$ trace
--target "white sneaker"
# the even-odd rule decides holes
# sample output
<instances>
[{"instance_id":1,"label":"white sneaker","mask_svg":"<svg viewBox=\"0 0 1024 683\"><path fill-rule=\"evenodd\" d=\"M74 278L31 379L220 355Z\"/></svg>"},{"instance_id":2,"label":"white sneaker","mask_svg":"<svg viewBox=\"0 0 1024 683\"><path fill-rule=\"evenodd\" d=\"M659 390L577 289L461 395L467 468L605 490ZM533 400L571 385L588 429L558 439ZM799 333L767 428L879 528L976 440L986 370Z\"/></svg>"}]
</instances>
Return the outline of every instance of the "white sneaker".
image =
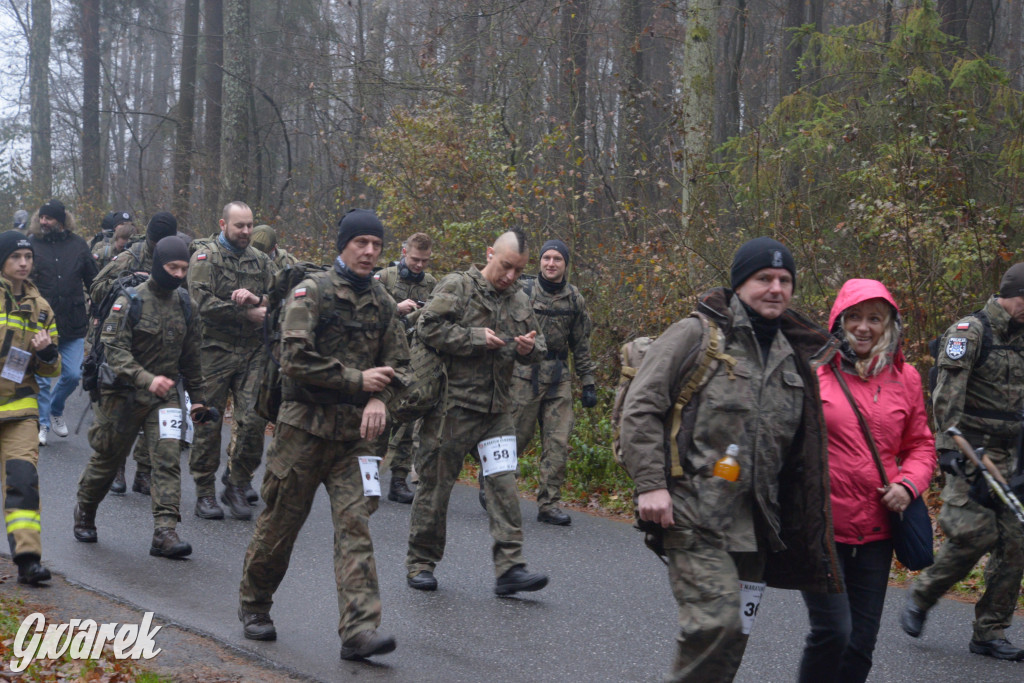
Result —
<instances>
[{"instance_id":1,"label":"white sneaker","mask_svg":"<svg viewBox=\"0 0 1024 683\"><path fill-rule=\"evenodd\" d=\"M51 416L51 430L58 436L63 437L67 437L69 433L68 428L63 416Z\"/></svg>"},{"instance_id":2,"label":"white sneaker","mask_svg":"<svg viewBox=\"0 0 1024 683\"><path fill-rule=\"evenodd\" d=\"M39 433L39 442L40 446L47 446L47 435L49 428L46 426L40 426Z\"/></svg>"}]
</instances>

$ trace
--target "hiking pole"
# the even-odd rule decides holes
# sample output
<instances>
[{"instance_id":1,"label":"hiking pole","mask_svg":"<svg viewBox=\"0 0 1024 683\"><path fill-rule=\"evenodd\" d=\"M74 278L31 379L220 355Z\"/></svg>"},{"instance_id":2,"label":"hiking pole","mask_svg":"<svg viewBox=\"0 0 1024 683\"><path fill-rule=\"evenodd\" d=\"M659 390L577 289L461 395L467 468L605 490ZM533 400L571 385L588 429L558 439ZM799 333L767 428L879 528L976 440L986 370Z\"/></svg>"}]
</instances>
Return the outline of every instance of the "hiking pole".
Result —
<instances>
[{"instance_id":1,"label":"hiking pole","mask_svg":"<svg viewBox=\"0 0 1024 683\"><path fill-rule=\"evenodd\" d=\"M955 427L951 427L945 433L954 439L960 451L974 463L992 491L1013 513L1020 522L1024 525L1024 506L1008 485L1002 475L985 453L983 448L978 448L976 452L971 445L963 436L961 431Z\"/></svg>"}]
</instances>

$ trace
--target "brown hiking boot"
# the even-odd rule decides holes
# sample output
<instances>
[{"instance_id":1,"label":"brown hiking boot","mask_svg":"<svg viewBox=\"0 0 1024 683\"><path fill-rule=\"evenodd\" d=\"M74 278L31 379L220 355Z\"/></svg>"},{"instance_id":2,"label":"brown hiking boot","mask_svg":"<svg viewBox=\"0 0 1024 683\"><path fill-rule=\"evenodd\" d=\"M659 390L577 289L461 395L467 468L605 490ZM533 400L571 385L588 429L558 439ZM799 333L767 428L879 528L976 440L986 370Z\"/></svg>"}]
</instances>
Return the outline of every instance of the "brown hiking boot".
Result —
<instances>
[{"instance_id":1,"label":"brown hiking boot","mask_svg":"<svg viewBox=\"0 0 1024 683\"><path fill-rule=\"evenodd\" d=\"M180 558L191 554L192 548L190 544L181 540L177 534L175 529L168 527L160 527L155 529L149 555L170 558Z\"/></svg>"},{"instance_id":2,"label":"brown hiking boot","mask_svg":"<svg viewBox=\"0 0 1024 683\"><path fill-rule=\"evenodd\" d=\"M239 620L243 623L243 634L246 639L262 641L273 641L277 639L276 629L269 614L261 613L247 612L240 607L238 611Z\"/></svg>"},{"instance_id":3,"label":"brown hiking boot","mask_svg":"<svg viewBox=\"0 0 1024 683\"><path fill-rule=\"evenodd\" d=\"M96 543L98 538L95 523L96 510L85 510L80 503L75 506L73 515L74 521L74 526L73 530L74 536L79 542Z\"/></svg>"},{"instance_id":4,"label":"brown hiking boot","mask_svg":"<svg viewBox=\"0 0 1024 683\"><path fill-rule=\"evenodd\" d=\"M135 476L133 481L132 490L137 493L148 496L151 494L151 473L148 471L142 471L136 470Z\"/></svg>"},{"instance_id":5,"label":"brown hiking boot","mask_svg":"<svg viewBox=\"0 0 1024 683\"><path fill-rule=\"evenodd\" d=\"M252 516L252 507L246 498L244 490L240 487L230 484L228 484L221 496L221 502L227 506L232 517L239 520L250 520Z\"/></svg>"}]
</instances>

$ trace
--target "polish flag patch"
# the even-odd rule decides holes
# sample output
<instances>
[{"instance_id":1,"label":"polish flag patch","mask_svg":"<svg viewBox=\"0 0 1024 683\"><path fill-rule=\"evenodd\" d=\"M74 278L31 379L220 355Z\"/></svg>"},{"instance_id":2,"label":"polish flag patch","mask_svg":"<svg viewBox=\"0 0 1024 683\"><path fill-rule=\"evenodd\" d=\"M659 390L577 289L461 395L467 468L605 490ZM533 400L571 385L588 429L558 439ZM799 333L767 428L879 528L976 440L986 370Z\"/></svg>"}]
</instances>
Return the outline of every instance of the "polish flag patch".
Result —
<instances>
[{"instance_id":1,"label":"polish flag patch","mask_svg":"<svg viewBox=\"0 0 1024 683\"><path fill-rule=\"evenodd\" d=\"M294 298L300 298L306 296L308 290L304 287L298 288L294 291Z\"/></svg>"},{"instance_id":2,"label":"polish flag patch","mask_svg":"<svg viewBox=\"0 0 1024 683\"><path fill-rule=\"evenodd\" d=\"M111 311L117 312L121 310L123 305L119 303L115 303L112 307Z\"/></svg>"},{"instance_id":3,"label":"polish flag patch","mask_svg":"<svg viewBox=\"0 0 1024 683\"><path fill-rule=\"evenodd\" d=\"M205 253L201 253L196 256L197 261L203 261L207 259L207 255Z\"/></svg>"},{"instance_id":4,"label":"polish flag patch","mask_svg":"<svg viewBox=\"0 0 1024 683\"><path fill-rule=\"evenodd\" d=\"M970 328L970 323L966 322L961 322L963 323L958 323L956 329L959 330L966 330Z\"/></svg>"}]
</instances>

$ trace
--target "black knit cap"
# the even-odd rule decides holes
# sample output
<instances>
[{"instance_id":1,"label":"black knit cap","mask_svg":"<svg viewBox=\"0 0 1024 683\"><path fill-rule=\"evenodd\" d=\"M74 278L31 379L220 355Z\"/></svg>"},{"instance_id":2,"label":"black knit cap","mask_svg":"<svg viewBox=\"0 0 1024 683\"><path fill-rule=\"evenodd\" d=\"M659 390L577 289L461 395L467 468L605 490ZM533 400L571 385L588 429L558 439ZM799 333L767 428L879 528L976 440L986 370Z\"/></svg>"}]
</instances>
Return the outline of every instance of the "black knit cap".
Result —
<instances>
[{"instance_id":1,"label":"black knit cap","mask_svg":"<svg viewBox=\"0 0 1024 683\"><path fill-rule=\"evenodd\" d=\"M105 215L101 223L101 231L112 233L118 225L132 222L132 218L129 212L123 211L112 211Z\"/></svg>"},{"instance_id":2,"label":"black knit cap","mask_svg":"<svg viewBox=\"0 0 1024 683\"><path fill-rule=\"evenodd\" d=\"M56 199L51 199L40 207L38 214L41 216L47 216L54 219L64 226L66 222L66 209L63 203Z\"/></svg>"},{"instance_id":3,"label":"black knit cap","mask_svg":"<svg viewBox=\"0 0 1024 683\"><path fill-rule=\"evenodd\" d=\"M735 290L757 271L767 268L783 268L789 271L793 279L794 287L796 283L796 271L795 260L787 247L778 241L768 237L760 237L748 241L737 250L732 264L730 280L731 288Z\"/></svg>"},{"instance_id":4,"label":"black knit cap","mask_svg":"<svg viewBox=\"0 0 1024 683\"><path fill-rule=\"evenodd\" d=\"M11 230L0 233L0 270L7 259L14 251L20 249L28 249L34 251L32 244L24 232L17 230Z\"/></svg>"},{"instance_id":5,"label":"black knit cap","mask_svg":"<svg viewBox=\"0 0 1024 683\"><path fill-rule=\"evenodd\" d=\"M163 238L175 235L177 231L177 220L170 212L158 212L151 217L147 227L146 236L151 245L157 245Z\"/></svg>"},{"instance_id":6,"label":"black knit cap","mask_svg":"<svg viewBox=\"0 0 1024 683\"><path fill-rule=\"evenodd\" d=\"M555 250L562 256L567 266L569 262L569 251L567 245L562 240L556 239L552 239L545 242L542 246L540 252L541 258L548 250Z\"/></svg>"},{"instance_id":7,"label":"black knit cap","mask_svg":"<svg viewBox=\"0 0 1024 683\"><path fill-rule=\"evenodd\" d=\"M165 264L175 261L189 262L189 255L188 248L184 241L175 234L161 239L157 244L153 252L153 262L151 270L151 276L161 288L172 290L177 288L183 283L185 278L175 278L163 268Z\"/></svg>"},{"instance_id":8,"label":"black knit cap","mask_svg":"<svg viewBox=\"0 0 1024 683\"><path fill-rule=\"evenodd\" d=\"M384 241L384 227L374 211L363 209L352 209L342 217L338 224L339 230L337 241L337 248L339 253L343 251L348 242L355 237L362 235L368 235L377 237Z\"/></svg>"},{"instance_id":9,"label":"black knit cap","mask_svg":"<svg viewBox=\"0 0 1024 683\"><path fill-rule=\"evenodd\" d=\"M1024 296L1024 263L1017 263L1009 268L1002 277L999 290L999 295L1004 298L1011 298L1020 296Z\"/></svg>"}]
</instances>

